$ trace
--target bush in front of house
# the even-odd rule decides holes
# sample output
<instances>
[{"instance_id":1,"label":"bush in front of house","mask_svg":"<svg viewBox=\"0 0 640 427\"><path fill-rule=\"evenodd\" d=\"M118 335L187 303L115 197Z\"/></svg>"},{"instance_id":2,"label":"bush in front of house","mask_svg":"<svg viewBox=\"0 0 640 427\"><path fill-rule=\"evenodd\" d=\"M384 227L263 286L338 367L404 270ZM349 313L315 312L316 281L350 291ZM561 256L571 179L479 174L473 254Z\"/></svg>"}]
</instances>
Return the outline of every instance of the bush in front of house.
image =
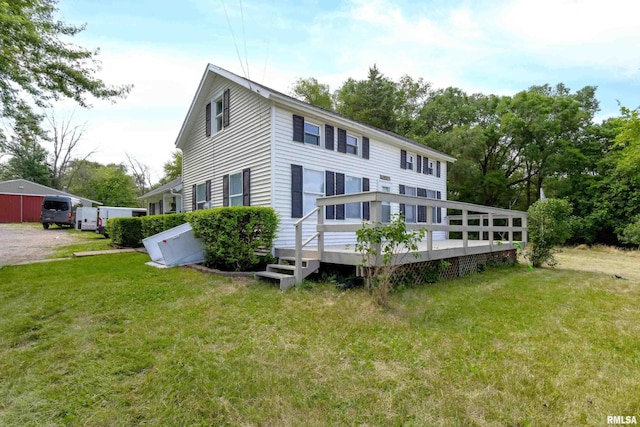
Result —
<instances>
[{"instance_id":1,"label":"bush in front of house","mask_svg":"<svg viewBox=\"0 0 640 427\"><path fill-rule=\"evenodd\" d=\"M278 224L278 216L272 208L264 207L242 207L238 206L209 209L194 212L187 214L187 221L191 224L196 236L202 238L205 244L205 262L207 266L229 271L245 271L252 270L268 261L271 257L270 253L277 230Z\"/></svg>"},{"instance_id":2,"label":"bush in front of house","mask_svg":"<svg viewBox=\"0 0 640 427\"><path fill-rule=\"evenodd\" d=\"M107 220L106 228L108 234L111 238L113 243L120 246L129 247L140 247L143 237L142 232L141 217L120 217Z\"/></svg>"},{"instance_id":3,"label":"bush in front of house","mask_svg":"<svg viewBox=\"0 0 640 427\"><path fill-rule=\"evenodd\" d=\"M149 237L167 230L183 224L187 222L185 213L177 213L173 214L166 214L141 217L142 233L143 238Z\"/></svg>"}]
</instances>

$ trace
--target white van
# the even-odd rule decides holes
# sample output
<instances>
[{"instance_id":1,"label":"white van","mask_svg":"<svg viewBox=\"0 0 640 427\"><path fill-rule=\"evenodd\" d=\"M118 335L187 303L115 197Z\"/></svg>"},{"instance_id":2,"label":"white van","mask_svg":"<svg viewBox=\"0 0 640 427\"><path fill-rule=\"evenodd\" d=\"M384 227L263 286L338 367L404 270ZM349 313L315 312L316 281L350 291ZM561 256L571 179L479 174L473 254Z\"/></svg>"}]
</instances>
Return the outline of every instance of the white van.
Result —
<instances>
[{"instance_id":1,"label":"white van","mask_svg":"<svg viewBox=\"0 0 640 427\"><path fill-rule=\"evenodd\" d=\"M77 207L75 215L76 225L76 229L80 231L97 231L98 211L98 207Z\"/></svg>"},{"instance_id":2,"label":"white van","mask_svg":"<svg viewBox=\"0 0 640 427\"><path fill-rule=\"evenodd\" d=\"M103 206L98 207L97 222L97 227L96 232L108 237L106 230L107 219L121 217L138 217L147 215L147 209L143 208L117 207Z\"/></svg>"}]
</instances>

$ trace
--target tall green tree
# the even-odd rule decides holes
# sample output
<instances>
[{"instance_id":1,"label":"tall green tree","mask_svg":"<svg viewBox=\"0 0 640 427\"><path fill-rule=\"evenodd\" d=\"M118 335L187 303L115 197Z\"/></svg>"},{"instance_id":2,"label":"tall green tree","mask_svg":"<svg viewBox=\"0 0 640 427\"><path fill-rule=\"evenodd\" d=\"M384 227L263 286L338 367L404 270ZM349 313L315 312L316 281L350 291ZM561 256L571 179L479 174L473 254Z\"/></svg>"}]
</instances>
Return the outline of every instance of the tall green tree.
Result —
<instances>
[{"instance_id":1,"label":"tall green tree","mask_svg":"<svg viewBox=\"0 0 640 427\"><path fill-rule=\"evenodd\" d=\"M164 163L163 167L164 175L160 181L160 186L180 177L182 174L182 168L183 158L182 151L177 150L172 152L171 159Z\"/></svg>"},{"instance_id":2,"label":"tall green tree","mask_svg":"<svg viewBox=\"0 0 640 427\"><path fill-rule=\"evenodd\" d=\"M131 86L109 86L95 76L101 66L95 59L99 51L86 49L70 43L70 39L85 29L85 25L77 26L67 24L56 18L57 0L11 0L0 2L0 118L10 120L24 120L37 115L34 110L34 106L45 108L50 106L52 101L64 98L71 98L83 107L88 106L87 95L102 99L113 99L125 96L130 91ZM33 130L43 135L39 122L30 120Z\"/></svg>"},{"instance_id":3,"label":"tall green tree","mask_svg":"<svg viewBox=\"0 0 640 427\"><path fill-rule=\"evenodd\" d=\"M308 103L328 110L333 110L333 102L328 85L319 83L317 79L312 77L305 79L299 78L293 85L291 92L291 95L296 98Z\"/></svg>"},{"instance_id":4,"label":"tall green tree","mask_svg":"<svg viewBox=\"0 0 640 427\"><path fill-rule=\"evenodd\" d=\"M378 69L375 64L369 71L367 79L359 81L349 78L335 93L336 111L347 117L385 130L396 131L398 126L398 111L401 100L398 96L396 84L390 79L384 76Z\"/></svg>"},{"instance_id":5,"label":"tall green tree","mask_svg":"<svg viewBox=\"0 0 640 427\"><path fill-rule=\"evenodd\" d=\"M136 198L137 194L137 189L134 178L127 173L127 167L123 164L113 164L103 165L99 163L83 160L73 161L67 171L69 186L69 192L84 197L98 201L108 206L124 206L135 207L139 205Z\"/></svg>"},{"instance_id":6,"label":"tall green tree","mask_svg":"<svg viewBox=\"0 0 640 427\"><path fill-rule=\"evenodd\" d=\"M38 118L29 116L30 117L23 117L18 120L14 121L14 125L9 139L0 140L0 153L4 153L9 159L0 164L0 180L17 179L26 179L44 185L50 185L50 171L47 161L48 153L39 142L41 138L39 132L33 129L37 126L33 122L39 120Z\"/></svg>"}]
</instances>

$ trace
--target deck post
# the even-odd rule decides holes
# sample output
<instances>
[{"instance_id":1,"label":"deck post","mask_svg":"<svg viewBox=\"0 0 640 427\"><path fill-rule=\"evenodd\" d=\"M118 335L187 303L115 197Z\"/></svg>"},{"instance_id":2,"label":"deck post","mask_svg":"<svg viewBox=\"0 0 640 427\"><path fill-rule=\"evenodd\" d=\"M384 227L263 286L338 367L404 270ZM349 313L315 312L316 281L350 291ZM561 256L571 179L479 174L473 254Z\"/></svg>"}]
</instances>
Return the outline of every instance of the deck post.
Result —
<instances>
[{"instance_id":1,"label":"deck post","mask_svg":"<svg viewBox=\"0 0 640 427\"><path fill-rule=\"evenodd\" d=\"M462 235L463 239L463 246L464 252L466 255L468 248L468 211L463 209L462 214L462 221L463 231Z\"/></svg>"},{"instance_id":2,"label":"deck post","mask_svg":"<svg viewBox=\"0 0 640 427\"><path fill-rule=\"evenodd\" d=\"M433 231L427 228L427 251L430 259L431 255L431 252L433 248ZM426 207L427 213L427 217L426 219L427 223L427 227L433 224L433 211L431 207ZM447 221L450 226L450 221L447 217ZM448 231L447 233L447 239L449 238Z\"/></svg>"},{"instance_id":3,"label":"deck post","mask_svg":"<svg viewBox=\"0 0 640 427\"><path fill-rule=\"evenodd\" d=\"M382 219L382 202L377 200L370 201L370 220L373 227L379 227L381 223ZM381 244L374 244L373 248L376 254L375 266L379 266L382 262L381 249Z\"/></svg>"},{"instance_id":4,"label":"deck post","mask_svg":"<svg viewBox=\"0 0 640 427\"><path fill-rule=\"evenodd\" d=\"M324 207L320 207L317 214L317 226L316 231L319 233L317 239L317 248L318 256L319 260L322 260L324 249L324 231L320 230L320 226L324 225L324 221L325 211Z\"/></svg>"},{"instance_id":5,"label":"deck post","mask_svg":"<svg viewBox=\"0 0 640 427\"><path fill-rule=\"evenodd\" d=\"M294 276L296 283L296 285L301 283L302 273L302 223L298 221L295 225L295 265Z\"/></svg>"},{"instance_id":6,"label":"deck post","mask_svg":"<svg viewBox=\"0 0 640 427\"><path fill-rule=\"evenodd\" d=\"M493 213L489 212L488 215L488 237L489 245L492 252L493 250L494 238L494 234L493 230L494 222Z\"/></svg>"},{"instance_id":7,"label":"deck post","mask_svg":"<svg viewBox=\"0 0 640 427\"><path fill-rule=\"evenodd\" d=\"M510 216L508 218L508 225L509 229L508 233L509 243L512 244L513 244L513 218L514 217Z\"/></svg>"}]
</instances>

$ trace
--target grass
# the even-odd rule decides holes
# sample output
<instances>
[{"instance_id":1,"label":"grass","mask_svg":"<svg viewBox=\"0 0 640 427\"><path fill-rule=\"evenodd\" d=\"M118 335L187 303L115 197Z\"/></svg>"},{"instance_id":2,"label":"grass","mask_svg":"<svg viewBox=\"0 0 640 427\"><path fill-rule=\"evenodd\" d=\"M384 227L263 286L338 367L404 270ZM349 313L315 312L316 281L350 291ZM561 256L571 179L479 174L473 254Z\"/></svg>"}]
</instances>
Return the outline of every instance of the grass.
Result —
<instances>
[{"instance_id":1,"label":"grass","mask_svg":"<svg viewBox=\"0 0 640 427\"><path fill-rule=\"evenodd\" d=\"M610 275L564 269L492 269L482 274L392 294L389 310L376 309L364 290L340 292L326 283L281 293L276 286L247 280L233 280L186 269L154 269L143 264L148 257L133 253L0 268L0 425L442 425L606 425L606 415L640 415L640 280L618 280Z\"/></svg>"},{"instance_id":2,"label":"grass","mask_svg":"<svg viewBox=\"0 0 640 427\"><path fill-rule=\"evenodd\" d=\"M74 252L94 251L114 249L111 245L112 242L110 238L106 238L101 234L93 232L84 232L73 229L69 229L67 232L73 235L77 238L78 242L70 245L56 247L54 253L48 258L60 258L73 256Z\"/></svg>"}]
</instances>

